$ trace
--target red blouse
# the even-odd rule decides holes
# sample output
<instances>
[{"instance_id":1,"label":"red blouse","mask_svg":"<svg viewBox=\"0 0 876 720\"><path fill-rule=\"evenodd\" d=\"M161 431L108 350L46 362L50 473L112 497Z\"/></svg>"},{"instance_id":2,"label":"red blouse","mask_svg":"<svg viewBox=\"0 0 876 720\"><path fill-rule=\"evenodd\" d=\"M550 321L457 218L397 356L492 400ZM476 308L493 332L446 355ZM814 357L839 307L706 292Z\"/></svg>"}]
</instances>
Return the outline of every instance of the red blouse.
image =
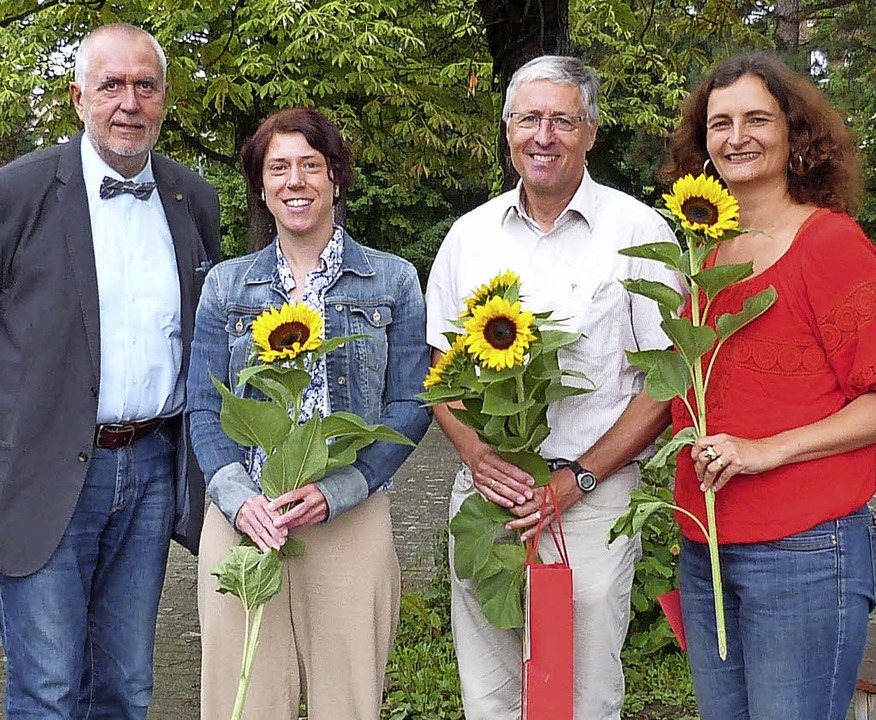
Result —
<instances>
[{"instance_id":1,"label":"red blouse","mask_svg":"<svg viewBox=\"0 0 876 720\"><path fill-rule=\"evenodd\" d=\"M856 222L846 215L819 208L807 220L784 255L762 273L726 288L713 300L709 321L727 312L739 312L744 300L772 284L779 296L768 311L728 339L718 353L707 393L708 434L724 432L743 438L763 438L828 417L860 395L876 390L876 251ZM781 538L845 515L869 501L876 491L876 444L861 449L811 461L786 465L757 475L737 475L715 496L719 543L761 542ZM700 489L688 447L678 455L675 492L676 503L706 523L704 494ZM692 424L684 404L677 397L672 404L674 431ZM694 541L706 541L691 518L675 513L683 534Z\"/></svg>"}]
</instances>

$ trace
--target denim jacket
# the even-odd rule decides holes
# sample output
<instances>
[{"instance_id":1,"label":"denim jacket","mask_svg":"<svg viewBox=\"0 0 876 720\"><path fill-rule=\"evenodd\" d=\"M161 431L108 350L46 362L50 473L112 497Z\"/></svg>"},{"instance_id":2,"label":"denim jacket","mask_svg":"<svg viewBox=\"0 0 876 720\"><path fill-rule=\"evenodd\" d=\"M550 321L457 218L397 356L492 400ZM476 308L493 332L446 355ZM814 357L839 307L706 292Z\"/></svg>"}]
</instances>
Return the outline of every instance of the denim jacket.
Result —
<instances>
[{"instance_id":1,"label":"denim jacket","mask_svg":"<svg viewBox=\"0 0 876 720\"><path fill-rule=\"evenodd\" d=\"M365 333L325 356L330 409L354 412L370 423L383 423L418 443L430 423L430 412L416 399L430 364L425 337L425 309L416 271L406 260L359 245L345 232L341 274L325 292L325 330L327 338ZM257 397L259 393L249 386L237 388L237 375L246 364L252 349L251 323L263 311L288 301L278 276L274 244L261 251L218 264L207 275L197 311L187 387L187 412L193 446L207 482L207 493L232 526L243 502L260 492L244 467L247 450L227 437L220 425L221 398L208 376L210 372L241 396ZM389 443L375 443L359 452L355 464L333 471L315 483L326 498L329 520L354 506L386 483L411 451L410 447Z\"/></svg>"}]
</instances>

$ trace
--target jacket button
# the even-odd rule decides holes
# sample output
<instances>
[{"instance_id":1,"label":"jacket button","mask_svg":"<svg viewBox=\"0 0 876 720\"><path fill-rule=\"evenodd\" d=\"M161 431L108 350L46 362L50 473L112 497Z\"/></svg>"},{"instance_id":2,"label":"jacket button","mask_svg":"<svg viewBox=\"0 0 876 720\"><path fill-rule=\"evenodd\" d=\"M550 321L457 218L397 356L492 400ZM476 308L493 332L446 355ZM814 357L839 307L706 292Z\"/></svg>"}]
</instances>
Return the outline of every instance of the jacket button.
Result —
<instances>
[{"instance_id":1,"label":"jacket button","mask_svg":"<svg viewBox=\"0 0 876 720\"><path fill-rule=\"evenodd\" d=\"M78 460L83 463L88 461L89 458L87 454L81 451L78 455Z\"/></svg>"},{"instance_id":2,"label":"jacket button","mask_svg":"<svg viewBox=\"0 0 876 720\"><path fill-rule=\"evenodd\" d=\"M244 328L244 323L242 318L237 321L235 328L237 332L242 332Z\"/></svg>"},{"instance_id":3,"label":"jacket button","mask_svg":"<svg viewBox=\"0 0 876 720\"><path fill-rule=\"evenodd\" d=\"M343 305L337 303L335 307L336 311L341 312L343 309Z\"/></svg>"},{"instance_id":4,"label":"jacket button","mask_svg":"<svg viewBox=\"0 0 876 720\"><path fill-rule=\"evenodd\" d=\"M381 321L381 316L379 311L375 310L372 317L374 323L377 324Z\"/></svg>"},{"instance_id":5,"label":"jacket button","mask_svg":"<svg viewBox=\"0 0 876 720\"><path fill-rule=\"evenodd\" d=\"M340 376L338 379L338 384L344 386L342 385L346 385L346 381L347 383L345 376Z\"/></svg>"}]
</instances>

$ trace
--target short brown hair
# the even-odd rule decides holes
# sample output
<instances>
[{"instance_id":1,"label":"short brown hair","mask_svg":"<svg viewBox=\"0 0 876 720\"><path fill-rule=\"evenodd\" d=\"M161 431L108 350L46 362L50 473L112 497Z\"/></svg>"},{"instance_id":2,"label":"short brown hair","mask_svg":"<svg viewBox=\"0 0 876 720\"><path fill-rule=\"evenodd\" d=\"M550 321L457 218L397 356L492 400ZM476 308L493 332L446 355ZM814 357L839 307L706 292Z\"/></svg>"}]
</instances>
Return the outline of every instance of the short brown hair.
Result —
<instances>
[{"instance_id":1,"label":"short brown hair","mask_svg":"<svg viewBox=\"0 0 876 720\"><path fill-rule=\"evenodd\" d=\"M303 107L295 107L281 110L267 118L260 126L252 138L245 143L241 151L241 161L245 178L252 191L258 196L263 189L262 178L264 159L271 140L276 134L302 133L310 146L322 154L326 159L329 177L339 189L339 197L334 199L335 205L345 196L346 190L353 184L354 176L352 153L349 146L343 139L337 126L316 109Z\"/></svg>"},{"instance_id":2,"label":"short brown hair","mask_svg":"<svg viewBox=\"0 0 876 720\"><path fill-rule=\"evenodd\" d=\"M718 63L690 95L685 103L681 123L670 139L670 158L660 171L670 181L689 173L696 175L703 171L708 155L706 147L707 106L710 94L715 89L729 86L745 74L760 78L785 115L788 123L790 151L786 178L790 195L797 203L811 203L840 212L855 213L859 208L863 182L862 167L853 136L827 98L810 80L792 70L775 56L763 53L753 53L735 56Z\"/></svg>"}]
</instances>

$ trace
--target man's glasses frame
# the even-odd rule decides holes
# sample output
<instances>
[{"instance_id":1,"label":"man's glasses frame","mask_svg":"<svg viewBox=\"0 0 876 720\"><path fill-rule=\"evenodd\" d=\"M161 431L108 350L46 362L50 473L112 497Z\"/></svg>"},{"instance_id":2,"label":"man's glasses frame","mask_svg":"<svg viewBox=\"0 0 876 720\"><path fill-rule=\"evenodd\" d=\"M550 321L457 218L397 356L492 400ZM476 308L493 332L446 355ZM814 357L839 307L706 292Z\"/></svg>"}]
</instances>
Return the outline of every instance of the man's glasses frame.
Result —
<instances>
[{"instance_id":1,"label":"man's glasses frame","mask_svg":"<svg viewBox=\"0 0 876 720\"><path fill-rule=\"evenodd\" d=\"M589 118L585 115L570 115L560 114L547 116L529 112L509 112L507 121L515 128L524 130L539 129L543 120L547 121L550 129L560 132L571 132L581 127Z\"/></svg>"}]
</instances>

